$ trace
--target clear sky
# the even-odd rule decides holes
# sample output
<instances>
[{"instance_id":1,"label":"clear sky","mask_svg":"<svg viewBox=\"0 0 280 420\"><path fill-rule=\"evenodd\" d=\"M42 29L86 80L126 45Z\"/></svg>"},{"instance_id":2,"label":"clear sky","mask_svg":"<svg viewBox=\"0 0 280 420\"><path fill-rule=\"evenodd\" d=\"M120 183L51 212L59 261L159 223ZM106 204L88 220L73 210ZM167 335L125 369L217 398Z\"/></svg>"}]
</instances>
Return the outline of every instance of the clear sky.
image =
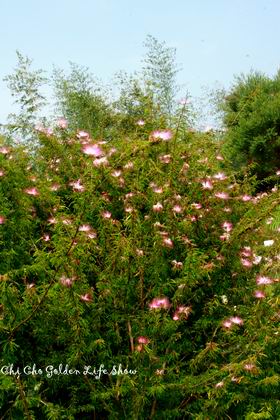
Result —
<instances>
[{"instance_id":1,"label":"clear sky","mask_svg":"<svg viewBox=\"0 0 280 420\"><path fill-rule=\"evenodd\" d=\"M248 72L252 69L261 71L273 76L280 67L280 0L99 0L0 0L0 54L1 58L0 75L0 122L4 122L8 113L12 111L12 101L5 83L1 81L5 75L12 73L16 63L16 49L33 59L34 68L41 68L50 73L54 65L69 70L69 61L88 67L98 77L108 83L118 70L125 70L129 72L139 69L144 52L143 42L148 33L177 49L177 60L183 69L178 77L180 83L184 83L187 89L194 98L203 95L203 86L215 87L216 82L227 88L233 80L234 75Z\"/></svg>"}]
</instances>

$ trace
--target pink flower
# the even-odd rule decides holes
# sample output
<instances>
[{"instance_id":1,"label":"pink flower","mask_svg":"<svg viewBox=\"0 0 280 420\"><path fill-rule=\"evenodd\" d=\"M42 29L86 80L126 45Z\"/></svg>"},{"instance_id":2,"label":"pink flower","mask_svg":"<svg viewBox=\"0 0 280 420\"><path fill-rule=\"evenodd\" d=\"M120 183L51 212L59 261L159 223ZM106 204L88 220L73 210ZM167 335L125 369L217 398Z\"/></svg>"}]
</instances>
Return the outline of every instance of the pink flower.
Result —
<instances>
[{"instance_id":1,"label":"pink flower","mask_svg":"<svg viewBox=\"0 0 280 420\"><path fill-rule=\"evenodd\" d=\"M245 267L249 268L252 267L253 263L249 260L244 258L245 259L241 258L241 264Z\"/></svg>"},{"instance_id":2,"label":"pink flower","mask_svg":"<svg viewBox=\"0 0 280 420\"><path fill-rule=\"evenodd\" d=\"M82 149L83 153L87 154L88 155L96 157L100 157L100 156L104 155L104 154L101 148L96 144L85 144Z\"/></svg>"},{"instance_id":3,"label":"pink flower","mask_svg":"<svg viewBox=\"0 0 280 420\"><path fill-rule=\"evenodd\" d=\"M81 232L88 232L92 230L91 226L87 224L83 224L85 225L81 225L78 230Z\"/></svg>"},{"instance_id":4,"label":"pink flower","mask_svg":"<svg viewBox=\"0 0 280 420\"><path fill-rule=\"evenodd\" d=\"M125 195L125 200L129 200L128 199L133 197L134 195L135 197L135 193L131 192L130 192L126 194Z\"/></svg>"},{"instance_id":5,"label":"pink flower","mask_svg":"<svg viewBox=\"0 0 280 420\"><path fill-rule=\"evenodd\" d=\"M163 245L169 248L173 248L173 241L169 238L164 238L163 241Z\"/></svg>"},{"instance_id":6,"label":"pink flower","mask_svg":"<svg viewBox=\"0 0 280 420\"><path fill-rule=\"evenodd\" d=\"M189 305L188 307L184 306L181 306L177 308L173 316L173 320L178 320L183 317L187 319L191 311L191 307Z\"/></svg>"},{"instance_id":7,"label":"pink flower","mask_svg":"<svg viewBox=\"0 0 280 420\"><path fill-rule=\"evenodd\" d=\"M146 345L150 343L150 341L147 337L141 336L137 338L138 343L140 344L144 344Z\"/></svg>"},{"instance_id":8,"label":"pink flower","mask_svg":"<svg viewBox=\"0 0 280 420\"><path fill-rule=\"evenodd\" d=\"M53 130L52 128L48 128L44 127L44 125L40 123L38 124L36 124L34 128L35 128L35 130L43 134L44 134L49 137L50 136L53 134Z\"/></svg>"},{"instance_id":9,"label":"pink flower","mask_svg":"<svg viewBox=\"0 0 280 420\"><path fill-rule=\"evenodd\" d=\"M243 325L244 321L239 317L235 316L236 317L232 317L228 320L237 325Z\"/></svg>"},{"instance_id":10,"label":"pink flower","mask_svg":"<svg viewBox=\"0 0 280 420\"><path fill-rule=\"evenodd\" d=\"M51 191L57 191L60 187L60 185L55 183L56 184L53 184L50 188Z\"/></svg>"},{"instance_id":11,"label":"pink flower","mask_svg":"<svg viewBox=\"0 0 280 420\"><path fill-rule=\"evenodd\" d=\"M70 278L67 278L67 277L63 275L60 279L60 283L64 286L68 287L68 288L72 286L73 285L73 281L76 279L74 277Z\"/></svg>"},{"instance_id":12,"label":"pink flower","mask_svg":"<svg viewBox=\"0 0 280 420\"><path fill-rule=\"evenodd\" d=\"M50 241L50 235L48 234L44 234L42 239L44 240L42 241L48 242L46 241Z\"/></svg>"},{"instance_id":13,"label":"pink flower","mask_svg":"<svg viewBox=\"0 0 280 420\"><path fill-rule=\"evenodd\" d=\"M155 186L152 188L154 192L160 194L158 193L163 193L163 189L164 188Z\"/></svg>"},{"instance_id":14,"label":"pink flower","mask_svg":"<svg viewBox=\"0 0 280 420\"><path fill-rule=\"evenodd\" d=\"M62 223L65 225L71 225L72 223L72 221L71 220L66 218L62 218Z\"/></svg>"},{"instance_id":15,"label":"pink flower","mask_svg":"<svg viewBox=\"0 0 280 420\"><path fill-rule=\"evenodd\" d=\"M229 320L224 320L226 321L223 321L222 325L226 328L231 328L232 324L233 323Z\"/></svg>"},{"instance_id":16,"label":"pink flower","mask_svg":"<svg viewBox=\"0 0 280 420\"><path fill-rule=\"evenodd\" d=\"M157 228L164 228L164 225L163 225L159 222L158 221L154 223L154 227Z\"/></svg>"},{"instance_id":17,"label":"pink flower","mask_svg":"<svg viewBox=\"0 0 280 420\"><path fill-rule=\"evenodd\" d=\"M86 189L85 188L80 182L80 179L74 182L69 183L69 185L71 185L72 186L74 191L77 191L82 192Z\"/></svg>"},{"instance_id":18,"label":"pink flower","mask_svg":"<svg viewBox=\"0 0 280 420\"><path fill-rule=\"evenodd\" d=\"M149 308L152 309L168 309L170 307L170 303L168 298L166 297L163 297L159 298L154 298L149 305Z\"/></svg>"},{"instance_id":19,"label":"pink flower","mask_svg":"<svg viewBox=\"0 0 280 420\"><path fill-rule=\"evenodd\" d=\"M216 194L215 192L215 197L223 199L228 199L229 197L229 195L225 192L217 192Z\"/></svg>"},{"instance_id":20,"label":"pink flower","mask_svg":"<svg viewBox=\"0 0 280 420\"><path fill-rule=\"evenodd\" d=\"M134 165L134 163L133 162L129 162L123 166L125 167L123 168L128 169L133 169Z\"/></svg>"},{"instance_id":21,"label":"pink flower","mask_svg":"<svg viewBox=\"0 0 280 420\"><path fill-rule=\"evenodd\" d=\"M259 299L262 299L266 297L265 293L263 291L257 290L254 292L254 296Z\"/></svg>"},{"instance_id":22,"label":"pink flower","mask_svg":"<svg viewBox=\"0 0 280 420\"><path fill-rule=\"evenodd\" d=\"M252 255L252 251L250 246L245 246L241 251L241 255L245 257L250 257Z\"/></svg>"},{"instance_id":23,"label":"pink flower","mask_svg":"<svg viewBox=\"0 0 280 420\"><path fill-rule=\"evenodd\" d=\"M254 370L256 366L254 365L256 364L250 363L244 365L244 369L249 371Z\"/></svg>"},{"instance_id":24,"label":"pink flower","mask_svg":"<svg viewBox=\"0 0 280 420\"><path fill-rule=\"evenodd\" d=\"M242 197L242 201L246 202L251 200L253 198L251 196L247 195L243 195Z\"/></svg>"},{"instance_id":25,"label":"pink flower","mask_svg":"<svg viewBox=\"0 0 280 420\"><path fill-rule=\"evenodd\" d=\"M103 212L102 213L102 217L105 219L110 219L112 215L109 211L105 211Z\"/></svg>"},{"instance_id":26,"label":"pink flower","mask_svg":"<svg viewBox=\"0 0 280 420\"><path fill-rule=\"evenodd\" d=\"M222 228L227 232L229 233L232 229L233 226L232 223L226 221L226 223L225 221L222 225Z\"/></svg>"},{"instance_id":27,"label":"pink flower","mask_svg":"<svg viewBox=\"0 0 280 420\"><path fill-rule=\"evenodd\" d=\"M218 180L222 180L220 181L227 179L227 177L224 173L220 172L216 174L212 177Z\"/></svg>"},{"instance_id":28,"label":"pink flower","mask_svg":"<svg viewBox=\"0 0 280 420\"><path fill-rule=\"evenodd\" d=\"M0 153L3 154L8 154L10 150L8 147L6 147L2 146L4 147L0 147Z\"/></svg>"},{"instance_id":29,"label":"pink flower","mask_svg":"<svg viewBox=\"0 0 280 420\"><path fill-rule=\"evenodd\" d=\"M226 207L222 210L227 213L231 213L232 211L232 209L228 207Z\"/></svg>"},{"instance_id":30,"label":"pink flower","mask_svg":"<svg viewBox=\"0 0 280 420\"><path fill-rule=\"evenodd\" d=\"M52 217L48 219L49 224L56 224L57 222L57 220L53 217Z\"/></svg>"},{"instance_id":31,"label":"pink flower","mask_svg":"<svg viewBox=\"0 0 280 420\"><path fill-rule=\"evenodd\" d=\"M178 101L179 104L184 106L185 105L189 104L190 102L191 101L187 98L183 98Z\"/></svg>"},{"instance_id":32,"label":"pink flower","mask_svg":"<svg viewBox=\"0 0 280 420\"><path fill-rule=\"evenodd\" d=\"M192 203L191 206L196 209L198 210L202 208L202 205L199 203Z\"/></svg>"},{"instance_id":33,"label":"pink flower","mask_svg":"<svg viewBox=\"0 0 280 420\"><path fill-rule=\"evenodd\" d=\"M173 135L171 131L172 130L157 130L151 133L151 139L160 139L164 141L167 141L171 139Z\"/></svg>"},{"instance_id":34,"label":"pink flower","mask_svg":"<svg viewBox=\"0 0 280 420\"><path fill-rule=\"evenodd\" d=\"M179 205L175 205L172 210L173 210L174 213L182 213L182 207Z\"/></svg>"},{"instance_id":35,"label":"pink flower","mask_svg":"<svg viewBox=\"0 0 280 420\"><path fill-rule=\"evenodd\" d=\"M41 123L37 123L34 127L35 130L39 132L43 133L45 132L45 128L43 124Z\"/></svg>"},{"instance_id":36,"label":"pink flower","mask_svg":"<svg viewBox=\"0 0 280 420\"><path fill-rule=\"evenodd\" d=\"M37 189L38 188L33 187L32 188L28 188L24 190L27 194L34 196L38 196L39 194L39 193Z\"/></svg>"},{"instance_id":37,"label":"pink flower","mask_svg":"<svg viewBox=\"0 0 280 420\"><path fill-rule=\"evenodd\" d=\"M119 177L118 180L118 184L121 186L119 187L124 187L125 183L125 179L123 177Z\"/></svg>"},{"instance_id":38,"label":"pink flower","mask_svg":"<svg viewBox=\"0 0 280 420\"><path fill-rule=\"evenodd\" d=\"M139 126L144 126L145 124L144 120L141 119L139 120L135 123Z\"/></svg>"},{"instance_id":39,"label":"pink flower","mask_svg":"<svg viewBox=\"0 0 280 420\"><path fill-rule=\"evenodd\" d=\"M120 177L122 173L122 171L120 170L115 170L110 174L114 177Z\"/></svg>"},{"instance_id":40,"label":"pink flower","mask_svg":"<svg viewBox=\"0 0 280 420\"><path fill-rule=\"evenodd\" d=\"M4 176L4 174L5 174L3 170L0 170L0 177Z\"/></svg>"},{"instance_id":41,"label":"pink flower","mask_svg":"<svg viewBox=\"0 0 280 420\"><path fill-rule=\"evenodd\" d=\"M77 135L78 138L81 139L88 140L89 138L89 133L88 133L85 131L79 131Z\"/></svg>"},{"instance_id":42,"label":"pink flower","mask_svg":"<svg viewBox=\"0 0 280 420\"><path fill-rule=\"evenodd\" d=\"M95 239L97 236L96 232L92 231L88 233L87 232L86 236L91 239Z\"/></svg>"},{"instance_id":43,"label":"pink flower","mask_svg":"<svg viewBox=\"0 0 280 420\"><path fill-rule=\"evenodd\" d=\"M97 158L93 160L93 164L95 167L104 166L108 166L109 162L107 158L108 157L100 157L102 158Z\"/></svg>"},{"instance_id":44,"label":"pink flower","mask_svg":"<svg viewBox=\"0 0 280 420\"><path fill-rule=\"evenodd\" d=\"M153 205L153 211L156 212L161 212L163 208L163 205L162 204L158 202L157 204Z\"/></svg>"},{"instance_id":45,"label":"pink flower","mask_svg":"<svg viewBox=\"0 0 280 420\"><path fill-rule=\"evenodd\" d=\"M225 241L229 240L230 237L229 233L225 233L222 235L220 235L220 239L223 241Z\"/></svg>"},{"instance_id":46,"label":"pink flower","mask_svg":"<svg viewBox=\"0 0 280 420\"><path fill-rule=\"evenodd\" d=\"M274 281L270 278L265 276L258 276L256 280L256 283L259 285L266 285L274 283L272 282Z\"/></svg>"},{"instance_id":47,"label":"pink flower","mask_svg":"<svg viewBox=\"0 0 280 420\"><path fill-rule=\"evenodd\" d=\"M257 265L261 262L262 258L261 256L254 255L253 262L254 265Z\"/></svg>"},{"instance_id":48,"label":"pink flower","mask_svg":"<svg viewBox=\"0 0 280 420\"><path fill-rule=\"evenodd\" d=\"M183 265L183 263L181 262L176 261L178 260L174 260L173 259L172 264L175 269L182 269Z\"/></svg>"},{"instance_id":49,"label":"pink flower","mask_svg":"<svg viewBox=\"0 0 280 420\"><path fill-rule=\"evenodd\" d=\"M117 149L114 147L112 147L108 152L108 156L110 157L117 152ZM99 143L101 143L100 141Z\"/></svg>"},{"instance_id":50,"label":"pink flower","mask_svg":"<svg viewBox=\"0 0 280 420\"><path fill-rule=\"evenodd\" d=\"M80 300L84 302L92 302L93 300L92 294L91 293L87 293L85 294L80 296Z\"/></svg>"},{"instance_id":51,"label":"pink flower","mask_svg":"<svg viewBox=\"0 0 280 420\"><path fill-rule=\"evenodd\" d=\"M219 388L224 386L224 382L222 381L218 382L215 386L215 388Z\"/></svg>"},{"instance_id":52,"label":"pink flower","mask_svg":"<svg viewBox=\"0 0 280 420\"><path fill-rule=\"evenodd\" d=\"M0 225L5 223L6 219L5 217L0 215Z\"/></svg>"},{"instance_id":53,"label":"pink flower","mask_svg":"<svg viewBox=\"0 0 280 420\"><path fill-rule=\"evenodd\" d=\"M160 162L163 163L167 164L171 162L171 156L169 153L168 155L164 155L160 156L159 157Z\"/></svg>"},{"instance_id":54,"label":"pink flower","mask_svg":"<svg viewBox=\"0 0 280 420\"><path fill-rule=\"evenodd\" d=\"M213 185L211 181L210 180L206 180L201 182L203 189L212 189L213 187Z\"/></svg>"},{"instance_id":55,"label":"pink flower","mask_svg":"<svg viewBox=\"0 0 280 420\"><path fill-rule=\"evenodd\" d=\"M64 118L61 118L57 120L57 126L62 129L67 129L68 125L68 121Z\"/></svg>"}]
</instances>

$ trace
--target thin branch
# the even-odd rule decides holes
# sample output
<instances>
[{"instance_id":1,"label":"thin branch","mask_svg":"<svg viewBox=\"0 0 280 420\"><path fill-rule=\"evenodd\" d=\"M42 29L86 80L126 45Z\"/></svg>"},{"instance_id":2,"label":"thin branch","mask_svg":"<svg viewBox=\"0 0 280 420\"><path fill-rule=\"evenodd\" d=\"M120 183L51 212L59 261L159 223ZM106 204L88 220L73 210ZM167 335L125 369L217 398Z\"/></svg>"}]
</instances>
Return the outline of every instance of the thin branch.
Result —
<instances>
[{"instance_id":1,"label":"thin branch","mask_svg":"<svg viewBox=\"0 0 280 420\"><path fill-rule=\"evenodd\" d=\"M134 343L133 339L131 325L129 320L127 324L128 326L128 330L130 342L131 350L131 352L134 352Z\"/></svg>"}]
</instances>

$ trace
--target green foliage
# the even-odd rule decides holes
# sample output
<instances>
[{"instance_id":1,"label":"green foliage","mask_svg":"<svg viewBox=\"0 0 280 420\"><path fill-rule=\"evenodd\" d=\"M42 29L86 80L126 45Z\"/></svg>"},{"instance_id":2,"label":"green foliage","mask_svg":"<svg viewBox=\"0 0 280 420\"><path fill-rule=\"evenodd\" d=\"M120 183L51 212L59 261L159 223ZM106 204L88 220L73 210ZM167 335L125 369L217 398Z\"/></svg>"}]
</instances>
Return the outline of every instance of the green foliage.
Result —
<instances>
[{"instance_id":1,"label":"green foliage","mask_svg":"<svg viewBox=\"0 0 280 420\"><path fill-rule=\"evenodd\" d=\"M279 130L280 124L279 114L280 104L280 79L278 73L273 79L259 73L251 73L250 75L237 78L229 93L224 99L222 106L224 113L224 121L227 131L225 138L225 149L235 168L254 163L255 165L254 171L260 180L269 176L274 175L279 166L280 134Z\"/></svg>"},{"instance_id":2,"label":"green foliage","mask_svg":"<svg viewBox=\"0 0 280 420\"><path fill-rule=\"evenodd\" d=\"M119 96L113 105L118 112L119 130L124 131L132 136L139 121L145 123L145 129L149 131L168 125L174 128L180 119L180 129L184 130L189 123L190 119L190 114L189 107L183 106L184 111L182 114L182 107L176 103L176 96L180 90L176 78L179 68L176 62L176 50L166 46L165 42L161 42L148 34L144 44L146 51L145 55L142 61L142 68L140 72L130 75L124 72L119 72L116 77L120 92ZM139 125L137 132L138 138L144 132Z\"/></svg>"},{"instance_id":3,"label":"green foliage","mask_svg":"<svg viewBox=\"0 0 280 420\"><path fill-rule=\"evenodd\" d=\"M19 52L17 51L18 64L14 73L5 77L5 79L13 97L16 97L15 102L18 106L18 113L9 115L10 122L7 128L10 132L15 133L21 137L24 141L32 141L32 136L33 128L39 111L45 103L45 98L40 91L41 87L48 81L43 75L43 70L31 70L32 60L24 56Z\"/></svg>"},{"instance_id":4,"label":"green foliage","mask_svg":"<svg viewBox=\"0 0 280 420\"><path fill-rule=\"evenodd\" d=\"M148 89L155 97L155 101L159 106L162 112L166 115L172 115L175 109L175 99L178 92L179 88L176 82L176 78L179 68L176 62L176 48L171 48L166 46L165 42L158 41L155 37L148 35L144 44L147 50L146 54L143 60L143 68L142 70L144 79Z\"/></svg>"},{"instance_id":5,"label":"green foliage","mask_svg":"<svg viewBox=\"0 0 280 420\"><path fill-rule=\"evenodd\" d=\"M66 118L69 124L69 129L74 130L81 129L89 131L93 136L100 137L104 136L112 124L113 115L109 105L106 102L105 95L101 88L94 79L87 69L70 62L70 75L66 77L62 70L54 69L53 77L53 81L57 105L57 111Z\"/></svg>"},{"instance_id":6,"label":"green foliage","mask_svg":"<svg viewBox=\"0 0 280 420\"><path fill-rule=\"evenodd\" d=\"M144 136L147 131L151 131L159 126L165 126L165 118L161 116L159 107L155 104L154 95L150 90L149 93L137 75L133 76L130 76L123 72L117 73L116 80L120 91L118 99L113 104L117 113L115 122L118 129L119 133L125 133L131 136L137 134L138 137ZM143 122L144 126L138 125L139 123ZM135 130L136 126L139 130Z\"/></svg>"}]
</instances>

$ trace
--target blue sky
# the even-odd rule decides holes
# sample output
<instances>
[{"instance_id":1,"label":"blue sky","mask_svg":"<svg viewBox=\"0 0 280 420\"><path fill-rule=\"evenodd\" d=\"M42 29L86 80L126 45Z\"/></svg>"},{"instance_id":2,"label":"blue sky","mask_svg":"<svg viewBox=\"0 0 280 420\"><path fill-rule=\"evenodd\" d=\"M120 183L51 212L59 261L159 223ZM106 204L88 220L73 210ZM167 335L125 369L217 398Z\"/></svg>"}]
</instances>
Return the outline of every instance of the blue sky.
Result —
<instances>
[{"instance_id":1,"label":"blue sky","mask_svg":"<svg viewBox=\"0 0 280 420\"><path fill-rule=\"evenodd\" d=\"M69 70L69 61L86 66L99 78L108 83L119 69L131 72L140 68L144 51L143 43L148 33L177 49L177 61L183 68L178 77L178 81L183 84L194 98L202 96L206 85L210 89L219 86L229 87L235 74L247 73L252 69L261 71L273 76L280 67L280 4L279 0L146 0L139 1L126 0L2 0L0 6L1 23L0 28L0 52L1 56L0 77L0 122L4 122L8 113L12 111L12 99L6 86L2 80L5 75L12 73L16 63L16 49L33 59L34 68L41 68L51 73L53 65Z\"/></svg>"}]
</instances>

